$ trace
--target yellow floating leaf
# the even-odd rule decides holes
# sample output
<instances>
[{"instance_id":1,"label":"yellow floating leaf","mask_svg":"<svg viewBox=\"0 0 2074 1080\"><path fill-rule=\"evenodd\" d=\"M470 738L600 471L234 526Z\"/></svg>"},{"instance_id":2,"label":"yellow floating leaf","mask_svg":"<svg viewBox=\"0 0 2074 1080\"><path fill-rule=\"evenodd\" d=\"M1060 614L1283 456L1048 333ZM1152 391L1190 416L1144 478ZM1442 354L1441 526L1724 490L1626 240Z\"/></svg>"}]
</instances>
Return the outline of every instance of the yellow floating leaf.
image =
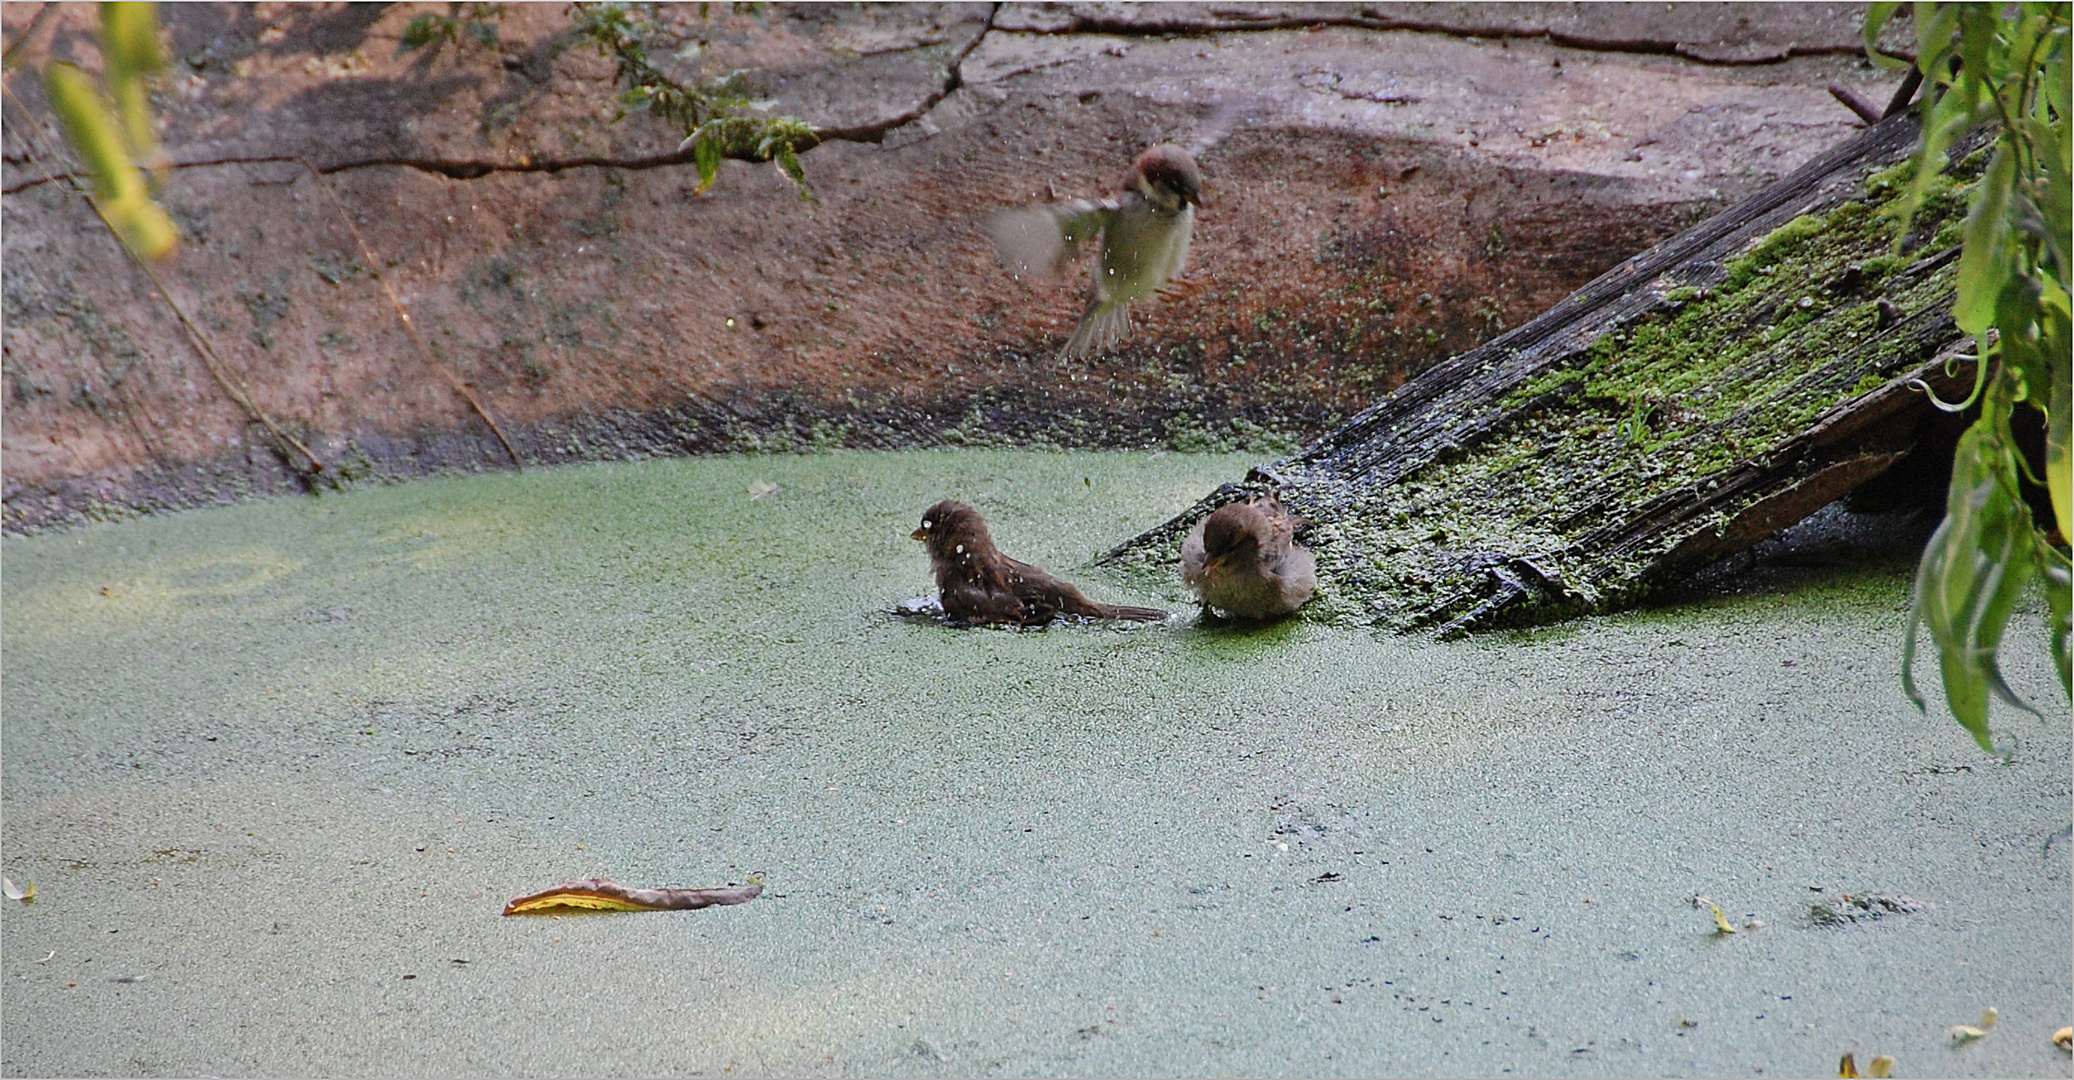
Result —
<instances>
[{"instance_id":1,"label":"yellow floating leaf","mask_svg":"<svg viewBox=\"0 0 2074 1080\"><path fill-rule=\"evenodd\" d=\"M1842 1056L1839 1062L1837 1074L1839 1080L1858 1080L1861 1076L1856 1065L1854 1053L1847 1051Z\"/></svg>"},{"instance_id":2,"label":"yellow floating leaf","mask_svg":"<svg viewBox=\"0 0 2074 1080\"><path fill-rule=\"evenodd\" d=\"M566 882L539 893L513 899L507 903L503 915L535 914L564 909L604 911L642 911L683 910L739 904L755 898L763 891L760 876L752 876L748 885L700 889L633 889L605 879L579 879Z\"/></svg>"},{"instance_id":3,"label":"yellow floating leaf","mask_svg":"<svg viewBox=\"0 0 2074 1080\"><path fill-rule=\"evenodd\" d=\"M1871 1078L1890 1078L1896 1061L1892 1056L1881 1055L1874 1058L1868 1065L1867 1076Z\"/></svg>"},{"instance_id":4,"label":"yellow floating leaf","mask_svg":"<svg viewBox=\"0 0 2074 1080\"><path fill-rule=\"evenodd\" d=\"M4 895L9 899L24 903L32 903L36 895L36 885L32 882L24 886L19 886L10 879L0 877L0 886L4 886Z\"/></svg>"},{"instance_id":5,"label":"yellow floating leaf","mask_svg":"<svg viewBox=\"0 0 2074 1080\"><path fill-rule=\"evenodd\" d=\"M1717 927L1716 935L1728 935L1738 933L1737 929L1726 916L1722 909L1709 898L1702 896L1695 896L1693 902L1695 907L1703 905L1710 911Z\"/></svg>"},{"instance_id":6,"label":"yellow floating leaf","mask_svg":"<svg viewBox=\"0 0 2074 1080\"><path fill-rule=\"evenodd\" d=\"M1986 1031L1978 1027L1966 1025L1955 1025L1950 1030L1949 1034L1952 1041L1956 1044L1965 1044L1984 1036Z\"/></svg>"},{"instance_id":7,"label":"yellow floating leaf","mask_svg":"<svg viewBox=\"0 0 2074 1080\"><path fill-rule=\"evenodd\" d=\"M1997 1025L1999 1017L1998 1011L1993 1007L1989 1007L1985 1011L1977 1026L1984 1031L1991 1030Z\"/></svg>"},{"instance_id":8,"label":"yellow floating leaf","mask_svg":"<svg viewBox=\"0 0 2074 1080\"><path fill-rule=\"evenodd\" d=\"M2063 1027L2053 1034L2053 1041L2061 1050L2074 1050L2074 1027Z\"/></svg>"}]
</instances>

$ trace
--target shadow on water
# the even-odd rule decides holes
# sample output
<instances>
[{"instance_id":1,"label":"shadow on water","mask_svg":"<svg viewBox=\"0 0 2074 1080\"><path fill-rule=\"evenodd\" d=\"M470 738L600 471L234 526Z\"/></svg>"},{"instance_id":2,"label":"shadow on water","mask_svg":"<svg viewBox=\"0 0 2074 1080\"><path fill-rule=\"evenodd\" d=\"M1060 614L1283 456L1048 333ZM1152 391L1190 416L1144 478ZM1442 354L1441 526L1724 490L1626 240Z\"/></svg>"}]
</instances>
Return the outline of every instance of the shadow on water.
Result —
<instances>
[{"instance_id":1,"label":"shadow on water","mask_svg":"<svg viewBox=\"0 0 2074 1080\"><path fill-rule=\"evenodd\" d=\"M1875 513L1857 513L1840 501L1741 553L1723 559L1683 581L1668 586L1644 609L1661 610L1739 597L1774 596L1825 584L1838 584L1871 574L1882 576L1912 572L1929 537L1941 519L1941 507L1925 508L1907 507Z\"/></svg>"}]
</instances>

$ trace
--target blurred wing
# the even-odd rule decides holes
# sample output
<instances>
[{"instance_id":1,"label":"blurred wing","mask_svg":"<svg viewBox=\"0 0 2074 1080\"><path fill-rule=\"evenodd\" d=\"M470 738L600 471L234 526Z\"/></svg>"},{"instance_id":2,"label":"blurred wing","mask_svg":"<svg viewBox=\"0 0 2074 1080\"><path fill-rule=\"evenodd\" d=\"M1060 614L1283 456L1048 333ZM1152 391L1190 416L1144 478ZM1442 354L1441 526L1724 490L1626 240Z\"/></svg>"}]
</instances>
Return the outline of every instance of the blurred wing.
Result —
<instances>
[{"instance_id":1,"label":"blurred wing","mask_svg":"<svg viewBox=\"0 0 2074 1080\"><path fill-rule=\"evenodd\" d=\"M1107 200L1078 200L1045 206L1000 210L988 218L987 229L1002 263L1017 273L1060 274L1077 257L1081 244L1100 235L1118 202Z\"/></svg>"},{"instance_id":2,"label":"blurred wing","mask_svg":"<svg viewBox=\"0 0 2074 1080\"><path fill-rule=\"evenodd\" d=\"M1220 144L1242 120L1242 114L1247 103L1239 100L1225 99L1216 103L1209 114L1198 123L1192 137L1183 147L1192 157L1199 159Z\"/></svg>"}]
</instances>

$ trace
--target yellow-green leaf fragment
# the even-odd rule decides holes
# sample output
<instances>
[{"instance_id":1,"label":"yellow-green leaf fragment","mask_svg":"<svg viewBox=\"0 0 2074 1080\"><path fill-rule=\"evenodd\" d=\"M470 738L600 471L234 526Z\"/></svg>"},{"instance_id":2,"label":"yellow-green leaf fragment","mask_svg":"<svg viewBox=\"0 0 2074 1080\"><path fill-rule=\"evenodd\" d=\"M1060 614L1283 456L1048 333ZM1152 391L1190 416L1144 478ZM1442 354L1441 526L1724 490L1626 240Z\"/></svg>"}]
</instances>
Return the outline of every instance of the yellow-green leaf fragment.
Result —
<instances>
[{"instance_id":1,"label":"yellow-green leaf fragment","mask_svg":"<svg viewBox=\"0 0 2074 1080\"><path fill-rule=\"evenodd\" d=\"M2053 1041L2059 1049L2074 1051L2074 1026L2063 1027L2054 1033Z\"/></svg>"},{"instance_id":2,"label":"yellow-green leaf fragment","mask_svg":"<svg viewBox=\"0 0 2074 1080\"><path fill-rule=\"evenodd\" d=\"M1891 1055L1881 1055L1872 1059L1867 1068L1867 1077L1883 1080L1892 1076L1895 1060Z\"/></svg>"},{"instance_id":3,"label":"yellow-green leaf fragment","mask_svg":"<svg viewBox=\"0 0 2074 1080\"><path fill-rule=\"evenodd\" d=\"M142 259L160 259L171 253L177 244L178 232L170 217L150 199L142 172L131 159L124 138L87 75L76 66L56 62L46 71L46 86L59 119L94 179L98 209L125 244Z\"/></svg>"},{"instance_id":4,"label":"yellow-green leaf fragment","mask_svg":"<svg viewBox=\"0 0 2074 1080\"><path fill-rule=\"evenodd\" d=\"M69 138L85 159L85 163L95 182L97 195L106 202L118 202L144 191L142 175L128 156L121 133L107 111L87 73L68 63L53 63L44 76L51 101Z\"/></svg>"},{"instance_id":5,"label":"yellow-green leaf fragment","mask_svg":"<svg viewBox=\"0 0 2074 1080\"><path fill-rule=\"evenodd\" d=\"M1695 907L1703 905L1709 910L1716 924L1717 930L1717 935L1726 935L1738 933L1737 929L1726 916L1722 909L1709 898L1702 896L1695 896L1693 902Z\"/></svg>"},{"instance_id":6,"label":"yellow-green leaf fragment","mask_svg":"<svg viewBox=\"0 0 2074 1080\"><path fill-rule=\"evenodd\" d=\"M145 91L144 79L164 67L154 3L130 1L101 4L103 53L106 61L103 80L121 118L132 156L155 165L158 157L156 139Z\"/></svg>"},{"instance_id":7,"label":"yellow-green leaf fragment","mask_svg":"<svg viewBox=\"0 0 2074 1080\"><path fill-rule=\"evenodd\" d=\"M7 899L13 900L23 903L32 903L36 895L36 885L32 882L20 887L9 878L0 878L0 886L4 886L4 894Z\"/></svg>"},{"instance_id":8,"label":"yellow-green leaf fragment","mask_svg":"<svg viewBox=\"0 0 2074 1080\"><path fill-rule=\"evenodd\" d=\"M759 879L752 877L748 885L700 889L652 889L630 888L605 879L580 879L568 881L547 890L508 901L503 915L550 913L561 910L628 911L691 910L711 906L724 906L744 903L760 895L764 888Z\"/></svg>"}]
</instances>

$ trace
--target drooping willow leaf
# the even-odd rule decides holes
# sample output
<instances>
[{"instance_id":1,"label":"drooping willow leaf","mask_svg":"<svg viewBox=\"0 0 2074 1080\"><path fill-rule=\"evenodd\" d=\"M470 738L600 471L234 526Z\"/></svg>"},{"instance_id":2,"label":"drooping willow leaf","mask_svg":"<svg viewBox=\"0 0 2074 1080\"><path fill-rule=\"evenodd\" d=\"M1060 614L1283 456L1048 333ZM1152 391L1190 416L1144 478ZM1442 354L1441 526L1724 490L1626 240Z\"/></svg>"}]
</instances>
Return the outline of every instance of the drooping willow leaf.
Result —
<instances>
[{"instance_id":1,"label":"drooping willow leaf","mask_svg":"<svg viewBox=\"0 0 2074 1080\"><path fill-rule=\"evenodd\" d=\"M2074 697L2068 655L2070 616L2074 616L2067 545L2074 494L2069 493L2069 365L2074 346L2069 297L2070 173L2074 173L2074 143L2069 134L2069 7L2054 3L1986 4L1920 3L1914 5L1924 118L1914 178L1900 212L1911 215L1945 164L1945 151L1962 132L1982 123L1997 128L1994 157L1973 192L1963 232L1954 317L1973 336L1978 357L1976 394L1983 412L1958 445L1945 520L1931 540L1920 564L1903 660L1903 687L1920 709L1924 703L1911 677L1917 629L1926 627L1938 652L1948 707L1984 749L1993 749L1987 711L1995 696L2023 706L2001 677L1997 659L2005 628L2030 580L2044 586L2053 657L2064 694ZM2042 482L2020 450L2011 423L2020 408L2044 409L2047 439L2042 479L2052 504L2054 529L2040 529L2023 497L2023 484ZM1868 52L1898 5L1872 4L1865 29Z\"/></svg>"},{"instance_id":2,"label":"drooping willow leaf","mask_svg":"<svg viewBox=\"0 0 2074 1080\"><path fill-rule=\"evenodd\" d=\"M164 56L160 45L154 4L147 2L104 3L101 8L105 86L119 113L132 157L155 167L158 161L156 134L146 95L146 78L164 68Z\"/></svg>"},{"instance_id":3,"label":"drooping willow leaf","mask_svg":"<svg viewBox=\"0 0 2074 1080\"><path fill-rule=\"evenodd\" d=\"M2070 388L2070 343L2063 338L2049 340L2046 347L2055 350L2049 354L2052 372L2047 413L2048 419L2045 461L2048 492L2052 503L2059 537L2064 541L2074 537L2074 525L2070 525L2070 512L2074 512L2074 458L2070 458L2070 409L2074 409L2074 388ZM2068 295L2063 291L2055 298L2061 308L2054 321L2055 328L2063 330L2069 321L2065 308Z\"/></svg>"},{"instance_id":4,"label":"drooping willow leaf","mask_svg":"<svg viewBox=\"0 0 2074 1080\"><path fill-rule=\"evenodd\" d=\"M1913 682L1912 666L1916 619L1928 629L1937 648L1948 708L1985 751L1994 752L1988 717L1989 699L1996 697L2030 710L2004 682L1996 657L2008 621L2033 570L2035 540L2028 510L2016 491L2016 467L2009 447L1995 436L1995 424L2006 430L2007 388L1999 382L1986 397L1983 417L1962 437L1956 452L1945 520L1929 540L1918 571L1911 628L1904 653L1903 678L1909 696L1921 710L1925 701Z\"/></svg>"},{"instance_id":5,"label":"drooping willow leaf","mask_svg":"<svg viewBox=\"0 0 2074 1080\"><path fill-rule=\"evenodd\" d=\"M81 69L66 63L53 63L46 72L46 87L67 136L83 158L94 181L98 209L125 244L142 259L159 259L171 254L178 242L178 230L164 210L151 200L143 173L132 159L119 126L109 113L90 79Z\"/></svg>"}]
</instances>

